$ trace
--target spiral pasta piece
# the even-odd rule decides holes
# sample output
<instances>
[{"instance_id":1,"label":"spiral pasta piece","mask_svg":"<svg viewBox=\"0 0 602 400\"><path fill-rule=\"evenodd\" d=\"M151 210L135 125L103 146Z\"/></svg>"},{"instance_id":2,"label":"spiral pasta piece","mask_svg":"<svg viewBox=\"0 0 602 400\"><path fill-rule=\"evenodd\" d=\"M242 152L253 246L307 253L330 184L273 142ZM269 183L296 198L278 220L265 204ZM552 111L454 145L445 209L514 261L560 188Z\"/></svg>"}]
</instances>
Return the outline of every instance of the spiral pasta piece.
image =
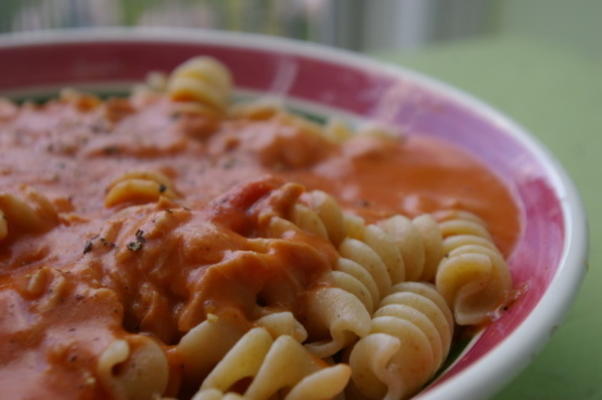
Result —
<instances>
[{"instance_id":1,"label":"spiral pasta piece","mask_svg":"<svg viewBox=\"0 0 602 400\"><path fill-rule=\"evenodd\" d=\"M193 58L183 63L173 70L168 79L167 87L167 91L171 99L175 101L189 101L201 103L214 110L225 112L228 106L229 99L232 89L232 79L229 71L224 65L215 59L210 57L201 56Z\"/></svg>"},{"instance_id":2,"label":"spiral pasta piece","mask_svg":"<svg viewBox=\"0 0 602 400\"><path fill-rule=\"evenodd\" d=\"M307 349L313 354L321 358L325 358L333 355L359 338L363 337L369 333L370 314L360 300L353 293L338 287L319 288L308 293L305 306L305 325L312 336L328 338L323 340L317 340L306 344Z\"/></svg>"},{"instance_id":3,"label":"spiral pasta piece","mask_svg":"<svg viewBox=\"0 0 602 400\"><path fill-rule=\"evenodd\" d=\"M328 357L367 334L367 327L370 315L382 297L389 293L393 280L397 282L403 279L403 261L398 249L390 238L377 226L366 226L362 219L343 213L337 203L332 197L321 191L312 191L304 194L300 201L294 202L287 216L289 220L278 217L271 217L271 235L282 235L286 230L299 229L331 241L338 249L339 257L330 274L334 287L311 291L307 297L306 314L310 337L330 338L307 343L307 348L314 354L320 357Z\"/></svg>"},{"instance_id":4,"label":"spiral pasta piece","mask_svg":"<svg viewBox=\"0 0 602 400\"><path fill-rule=\"evenodd\" d=\"M330 271L329 276L324 278L334 283L333 287L320 287L308 291L304 297L304 325L310 337L318 338L305 345L309 351L320 358L329 357L368 333L368 327L370 319L370 315L363 302L363 298L357 296L352 286L343 284L347 281L341 279L342 274L338 271ZM300 229L294 223L277 216L272 216L266 232L270 237L280 237L288 231ZM361 266L349 261L359 270L364 270ZM365 276L369 274L364 271ZM342 258L338 258L340 263Z\"/></svg>"},{"instance_id":5,"label":"spiral pasta piece","mask_svg":"<svg viewBox=\"0 0 602 400\"><path fill-rule=\"evenodd\" d=\"M362 303L368 312L372 314L380 299L380 295L378 287L370 272L361 265L356 262L346 258L340 257L337 261L333 271L330 273L335 286L355 295Z\"/></svg>"},{"instance_id":6,"label":"spiral pasta piece","mask_svg":"<svg viewBox=\"0 0 602 400\"><path fill-rule=\"evenodd\" d=\"M185 375L192 380L199 381L211 371L223 357L252 326L241 318L236 314L223 313L220 317L209 313L206 320L194 327L183 336L176 347L176 352L183 362Z\"/></svg>"},{"instance_id":7,"label":"spiral pasta piece","mask_svg":"<svg viewBox=\"0 0 602 400\"><path fill-rule=\"evenodd\" d=\"M40 233L49 230L59 222L59 217L56 209L46 196L28 186L21 187L20 195L4 192L0 192L0 242L11 235L16 235L20 233Z\"/></svg>"},{"instance_id":8,"label":"spiral pasta piece","mask_svg":"<svg viewBox=\"0 0 602 400\"><path fill-rule=\"evenodd\" d=\"M282 312L275 312L264 316L255 321L256 325L264 328L274 337L285 335L292 337L300 343L303 343L307 338L308 334L304 326L296 319L292 313L288 311Z\"/></svg>"},{"instance_id":9,"label":"spiral pasta piece","mask_svg":"<svg viewBox=\"0 0 602 400\"><path fill-rule=\"evenodd\" d=\"M372 224L368 225L360 217L349 214L345 214L344 219L345 231L348 238L354 239L363 243L375 253L384 265L391 284L398 283L406 279L405 267L403 258L399 248L397 247L393 237L377 225ZM340 250L343 245L341 243Z\"/></svg>"},{"instance_id":10,"label":"spiral pasta piece","mask_svg":"<svg viewBox=\"0 0 602 400\"><path fill-rule=\"evenodd\" d=\"M307 192L303 196L303 202L299 201L295 203L291 211L290 220L301 229L307 232L313 233L325 239L330 240L336 247L340 244L346 235L344 223L344 215L338 203L333 197L322 191L316 190Z\"/></svg>"},{"instance_id":11,"label":"spiral pasta piece","mask_svg":"<svg viewBox=\"0 0 602 400\"><path fill-rule=\"evenodd\" d=\"M433 376L448 354L453 333L453 321L451 313L445 301L431 284L419 282L405 282L394 286L391 294L383 299L372 320L371 333L356 343L349 356L354 388L369 399L397 400L406 398L414 393Z\"/></svg>"},{"instance_id":12,"label":"spiral pasta piece","mask_svg":"<svg viewBox=\"0 0 602 400\"><path fill-rule=\"evenodd\" d=\"M409 281L424 281L433 282L435 277L438 265L444 254L441 234L437 222L429 214L424 214L411 220L405 216L397 215L382 221L377 224L382 230L389 234L398 247L402 255L405 269L405 279Z\"/></svg>"},{"instance_id":13,"label":"spiral pasta piece","mask_svg":"<svg viewBox=\"0 0 602 400\"><path fill-rule=\"evenodd\" d=\"M199 391L192 399L198 400L219 399L230 399L267 400L283 390L290 390L284 398L288 400L316 400L334 397L344 389L350 376L349 367L345 365L325 366L324 362L311 355L303 346L290 336L284 335L274 340L265 328L254 328L245 334L224 357L205 379ZM242 396L231 395L229 392L235 384L245 378L251 378L251 382Z\"/></svg>"},{"instance_id":14,"label":"spiral pasta piece","mask_svg":"<svg viewBox=\"0 0 602 400\"><path fill-rule=\"evenodd\" d=\"M130 171L120 176L111 182L107 188L107 192L104 201L105 207L112 207L116 205L130 203L144 203L156 201L162 196L173 198L177 197L176 193L171 180L162 173L155 171Z\"/></svg>"},{"instance_id":15,"label":"spiral pasta piece","mask_svg":"<svg viewBox=\"0 0 602 400\"><path fill-rule=\"evenodd\" d=\"M199 381L211 371L224 356L253 325L266 329L274 338L286 334L301 343L307 339L307 332L302 324L297 321L291 312L285 311L268 314L258 319L252 324L244 320L236 313L223 313L219 316L210 313L206 320L199 324L184 335L176 347L176 352L183 362L185 375L193 380Z\"/></svg>"},{"instance_id":16,"label":"spiral pasta piece","mask_svg":"<svg viewBox=\"0 0 602 400\"><path fill-rule=\"evenodd\" d=\"M351 264L354 263L360 266L364 271L368 272L368 275L355 275L366 288L369 288L372 299L372 304L377 304L382 297L389 293L392 283L385 264L376 252L364 242L356 239L346 238L339 248L340 259L335 267L339 271L350 274L357 273L356 268L351 269Z\"/></svg>"},{"instance_id":17,"label":"spiral pasta piece","mask_svg":"<svg viewBox=\"0 0 602 400\"><path fill-rule=\"evenodd\" d=\"M111 393L113 398L121 400L144 400L158 397L165 391L168 382L169 368L167 358L161 347L150 338L140 335L133 335L126 340L114 340L99 358L97 368L99 378L104 387Z\"/></svg>"},{"instance_id":18,"label":"spiral pasta piece","mask_svg":"<svg viewBox=\"0 0 602 400\"><path fill-rule=\"evenodd\" d=\"M482 323L490 320L497 309L509 301L512 287L511 278L508 267L503 257L494 244L484 222L473 214L466 212L452 212L444 221L440 222L440 228L444 238L443 247L447 255L441 262L438 268L436 278L436 287L453 310L456 322L460 325L470 325Z\"/></svg>"},{"instance_id":19,"label":"spiral pasta piece","mask_svg":"<svg viewBox=\"0 0 602 400\"><path fill-rule=\"evenodd\" d=\"M388 293L392 284L403 281L405 274L403 260L400 251L391 237L376 225L368 225L359 217L344 213L336 201L329 195L321 191L315 190L304 194L301 200L293 205L290 217L291 221L301 229L331 241L337 248L341 256L334 268L333 276L336 285L356 295L371 313L382 297Z\"/></svg>"}]
</instances>

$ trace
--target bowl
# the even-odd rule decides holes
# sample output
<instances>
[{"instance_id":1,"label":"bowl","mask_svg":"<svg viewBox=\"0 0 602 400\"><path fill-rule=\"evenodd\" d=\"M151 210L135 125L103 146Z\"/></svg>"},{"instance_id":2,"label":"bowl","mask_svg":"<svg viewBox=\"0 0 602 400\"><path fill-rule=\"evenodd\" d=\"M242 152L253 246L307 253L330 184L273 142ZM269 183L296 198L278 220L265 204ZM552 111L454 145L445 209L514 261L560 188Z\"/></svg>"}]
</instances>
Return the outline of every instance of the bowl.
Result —
<instances>
[{"instance_id":1,"label":"bowl","mask_svg":"<svg viewBox=\"0 0 602 400\"><path fill-rule=\"evenodd\" d=\"M570 304L584 275L587 246L586 218L576 189L562 167L532 135L498 111L469 95L436 80L396 66L387 65L351 53L306 43L253 35L192 30L147 30L107 29L101 30L59 31L7 36L0 39L0 95L20 98L48 96L67 86L107 93L123 92L154 70L168 71L186 59L201 54L216 57L232 70L239 96L267 95L278 98L306 112L322 115L336 114L356 121L376 120L396 125L409 133L428 135L450 142L473 154L504 181L516 200L521 214L522 226L518 240L508 260L515 286L522 293L502 317L484 328L444 371L416 397L423 400L444 399L476 399L489 397L524 368L554 332Z\"/></svg>"}]
</instances>

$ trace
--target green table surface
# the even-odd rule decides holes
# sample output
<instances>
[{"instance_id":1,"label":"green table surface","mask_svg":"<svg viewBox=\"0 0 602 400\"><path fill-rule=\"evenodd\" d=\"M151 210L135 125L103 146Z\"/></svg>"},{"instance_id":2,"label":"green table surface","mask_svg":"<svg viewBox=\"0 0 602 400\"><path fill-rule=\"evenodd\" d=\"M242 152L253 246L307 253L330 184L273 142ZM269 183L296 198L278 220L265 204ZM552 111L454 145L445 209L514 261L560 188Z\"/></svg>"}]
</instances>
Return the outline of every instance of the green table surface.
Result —
<instances>
[{"instance_id":1,"label":"green table surface","mask_svg":"<svg viewBox=\"0 0 602 400\"><path fill-rule=\"evenodd\" d=\"M578 187L587 211L590 230L589 270L577 296L563 323L539 355L494 398L498 400L515 399L602 399L602 289L601 250L597 245L602 242L602 193L598 186L602 176L602 166L597 163L602 160L602 60L557 44L538 41L531 38L514 36L465 41L450 45L433 47L413 53L378 53L378 58L419 71L447 82L472 94L494 106L524 126L549 148L564 166Z\"/></svg>"}]
</instances>

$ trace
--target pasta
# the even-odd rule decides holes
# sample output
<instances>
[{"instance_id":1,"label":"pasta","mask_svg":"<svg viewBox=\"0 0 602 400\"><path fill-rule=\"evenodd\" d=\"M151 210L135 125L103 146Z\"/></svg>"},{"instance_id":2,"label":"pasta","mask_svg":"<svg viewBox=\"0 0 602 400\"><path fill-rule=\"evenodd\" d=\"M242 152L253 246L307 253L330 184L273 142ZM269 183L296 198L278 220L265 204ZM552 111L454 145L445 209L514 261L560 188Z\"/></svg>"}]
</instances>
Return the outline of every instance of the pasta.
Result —
<instances>
[{"instance_id":1,"label":"pasta","mask_svg":"<svg viewBox=\"0 0 602 400\"><path fill-rule=\"evenodd\" d=\"M197 57L187 61L176 68L171 74L168 80L167 88L170 98L176 101L195 101L203 104L213 109L225 112L227 107L232 85L230 73L223 65L208 57Z\"/></svg>"},{"instance_id":2,"label":"pasta","mask_svg":"<svg viewBox=\"0 0 602 400\"><path fill-rule=\"evenodd\" d=\"M371 399L383 399L390 400L404 398L413 393L435 373L445 358L449 350L453 331L453 318L443 298L433 287L424 283L408 282L396 285L390 295L384 298L372 321L371 333L354 345L349 359L354 384L362 394Z\"/></svg>"},{"instance_id":3,"label":"pasta","mask_svg":"<svg viewBox=\"0 0 602 400\"><path fill-rule=\"evenodd\" d=\"M323 358L331 356L360 337L364 336L367 332L370 316L361 298L356 295L355 287L344 284L344 279L339 271L331 271L326 278L333 281L337 287L320 287L306 293L304 302L305 316L305 324L312 337L320 339L311 342L306 345L309 351L318 356ZM301 228L277 216L270 216L267 233L271 236L282 237L291 232L297 231ZM346 262L339 256L337 264Z\"/></svg>"},{"instance_id":4,"label":"pasta","mask_svg":"<svg viewBox=\"0 0 602 400\"><path fill-rule=\"evenodd\" d=\"M318 235L331 241L337 247L346 236L343 213L340 207L334 199L326 193L322 191L312 191L307 193L306 199L309 205L298 202L294 204L291 214L291 221L304 230Z\"/></svg>"},{"instance_id":5,"label":"pasta","mask_svg":"<svg viewBox=\"0 0 602 400\"><path fill-rule=\"evenodd\" d=\"M354 130L342 119L335 117L329 118L323 127L316 123L299 117L286 112L281 100L268 98L241 104L236 104L230 107L230 116L237 119L264 120L278 120L286 125L295 126L309 134L321 137L332 143L340 144L356 136L370 136L382 139L398 140L402 139L402 134L392 127L375 123L365 124Z\"/></svg>"},{"instance_id":6,"label":"pasta","mask_svg":"<svg viewBox=\"0 0 602 400\"><path fill-rule=\"evenodd\" d=\"M511 280L509 271L505 261L491 240L490 235L479 218L469 212L454 212L440 223L441 231L444 238L443 245L447 255L441 262L437 270L436 283L438 289L453 310L456 322L461 325L470 325L482 323L493 318L495 312L509 301L511 290Z\"/></svg>"},{"instance_id":7,"label":"pasta","mask_svg":"<svg viewBox=\"0 0 602 400\"><path fill-rule=\"evenodd\" d=\"M440 261L443 256L442 238L437 225L433 218L428 215L422 215L411 220L401 215L396 215L377 224L394 239L403 257L407 280L416 280L433 281Z\"/></svg>"},{"instance_id":8,"label":"pasta","mask_svg":"<svg viewBox=\"0 0 602 400\"><path fill-rule=\"evenodd\" d=\"M289 217L295 225L292 225L279 217L275 217L271 222L271 233L280 236L288 230L300 229L338 244L339 257L330 276L337 288L322 288L312 292L307 296L306 313L307 322L317 337L329 336L331 340L324 340L307 344L308 349L320 357L327 357L336 353L359 337L366 336L369 317L375 305L391 288L391 277L389 271L393 271L395 277L399 279L402 261L399 252L392 242L381 230L374 226L364 227L363 221L359 221L359 228L347 231L344 220L352 218L348 215L344 216L336 202L324 192L315 191L307 193L308 206L296 201L292 206ZM346 236L348 233L361 238L364 242Z\"/></svg>"},{"instance_id":9,"label":"pasta","mask_svg":"<svg viewBox=\"0 0 602 400\"><path fill-rule=\"evenodd\" d=\"M308 335L306 330L302 324L297 321L291 312L286 311L284 312L276 312L266 315L255 321L255 324L266 329L270 333L272 337L278 337L284 335L289 336L301 343L302 343L306 340Z\"/></svg>"},{"instance_id":10,"label":"pasta","mask_svg":"<svg viewBox=\"0 0 602 400\"><path fill-rule=\"evenodd\" d=\"M350 260L360 265L369 272L373 282L375 282L377 290L377 296L372 300L378 300L388 293L391 287L391 280L384 263L375 251L363 242L355 239L347 238L341 244L339 250L341 254L346 260Z\"/></svg>"},{"instance_id":11,"label":"pasta","mask_svg":"<svg viewBox=\"0 0 602 400\"><path fill-rule=\"evenodd\" d=\"M26 186L21 189L21 195L17 195L12 193L0 192L0 241L7 238L11 232L18 234L18 233L43 232L49 229L53 226L59 223L58 213L52 203L42 194L30 187Z\"/></svg>"},{"instance_id":12,"label":"pasta","mask_svg":"<svg viewBox=\"0 0 602 400\"><path fill-rule=\"evenodd\" d=\"M370 313L374 307L389 290L392 284L403 281L405 272L404 263L399 250L394 243L392 238L376 225L366 225L361 218L342 212L340 207L332 197L321 191L310 191L304 198L308 205L298 202L293 206L290 218L299 228L329 240L337 247L340 257L334 267L333 277L339 286L350 292L354 293L363 303Z\"/></svg>"},{"instance_id":13,"label":"pasta","mask_svg":"<svg viewBox=\"0 0 602 400\"><path fill-rule=\"evenodd\" d=\"M313 399L330 398L342 391L348 381L350 374L349 367L342 365L323 368L323 362L313 357L294 339L287 335L281 335L275 341L264 328L255 328L246 333L211 372L204 381L201 389L193 398L197 400L212 397L225 398L216 396L231 389L234 384L244 378L251 377L252 381L244 393L243 399L268 399L282 389L291 389L284 399L288 400L299 399Z\"/></svg>"},{"instance_id":14,"label":"pasta","mask_svg":"<svg viewBox=\"0 0 602 400\"><path fill-rule=\"evenodd\" d=\"M117 399L126 399L145 400L162 394L166 390L168 373L168 362L162 349L152 339L138 335L124 340L116 340L100 355L98 362L98 371L99 377L103 384L108 387L113 397Z\"/></svg>"},{"instance_id":15,"label":"pasta","mask_svg":"<svg viewBox=\"0 0 602 400\"><path fill-rule=\"evenodd\" d=\"M152 171L129 171L111 182L107 189L107 193L105 197L105 206L110 207L123 203L157 201L161 195L171 198L176 197L171 180L161 173Z\"/></svg>"},{"instance_id":16,"label":"pasta","mask_svg":"<svg viewBox=\"0 0 602 400\"><path fill-rule=\"evenodd\" d=\"M0 329L0 377L3 398L155 400L249 400L404 399L418 392L437 372L450 353L454 328L465 325L482 325L497 316L512 296L512 281L506 260L519 233L519 214L510 193L494 174L466 153L446 143L416 135L401 136L395 127L330 118L324 124L289 111L281 98L232 103L233 79L226 67L215 59L203 56L186 61L169 74L155 72L128 97L106 99L65 88L56 100L21 106L0 100L6 111L0 119L0 258L3 280L0 289L0 307L5 311ZM474 190L464 190L467 174L476 182Z\"/></svg>"},{"instance_id":17,"label":"pasta","mask_svg":"<svg viewBox=\"0 0 602 400\"><path fill-rule=\"evenodd\" d=\"M351 293L339 288L333 287L331 288L321 288L309 294L306 304L306 314L309 330L319 337L330 336L330 340L325 340L308 343L306 346L310 352L322 358L331 356L352 343L359 337L365 336L368 332L370 316L360 300Z\"/></svg>"},{"instance_id":18,"label":"pasta","mask_svg":"<svg viewBox=\"0 0 602 400\"><path fill-rule=\"evenodd\" d=\"M182 359L184 364L186 374L193 379L197 380L207 375L218 362L243 335L250 326L242 323L234 316L229 315L218 317L209 315L206 320L189 331L182 338L176 347L176 351Z\"/></svg>"}]
</instances>

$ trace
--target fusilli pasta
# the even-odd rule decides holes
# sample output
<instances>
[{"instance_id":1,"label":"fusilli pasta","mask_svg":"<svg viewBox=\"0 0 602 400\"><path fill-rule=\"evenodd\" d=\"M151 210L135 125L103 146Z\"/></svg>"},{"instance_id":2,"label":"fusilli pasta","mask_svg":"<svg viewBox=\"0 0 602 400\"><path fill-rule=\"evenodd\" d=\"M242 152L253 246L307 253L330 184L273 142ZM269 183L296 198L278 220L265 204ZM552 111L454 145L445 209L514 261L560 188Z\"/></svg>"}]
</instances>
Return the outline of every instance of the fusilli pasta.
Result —
<instances>
[{"instance_id":1,"label":"fusilli pasta","mask_svg":"<svg viewBox=\"0 0 602 400\"><path fill-rule=\"evenodd\" d=\"M379 222L378 226L391 236L397 245L402 255L405 268L405 279L409 281L428 281L433 282L439 262L443 256L442 239L438 226L434 219L429 215L424 214L411 220L401 215L397 215Z\"/></svg>"},{"instance_id":2,"label":"fusilli pasta","mask_svg":"<svg viewBox=\"0 0 602 400\"><path fill-rule=\"evenodd\" d=\"M303 230L312 233L329 240L337 247L346 236L343 213L336 200L326 193L322 191L315 190L310 192L305 193L303 197L304 202L299 201L295 203L291 211L290 220Z\"/></svg>"},{"instance_id":3,"label":"fusilli pasta","mask_svg":"<svg viewBox=\"0 0 602 400\"><path fill-rule=\"evenodd\" d=\"M290 390L284 400L305 400L331 398L343 390L350 376L349 367L342 365L328 366L322 361L313 356L291 336L283 335L274 340L265 328L254 328L244 335L211 372L204 381L200 390L192 399L226 399L239 397L228 395L220 396L232 389L234 384L245 378L253 379L241 398L252 400L267 400L279 391Z\"/></svg>"},{"instance_id":4,"label":"fusilli pasta","mask_svg":"<svg viewBox=\"0 0 602 400\"><path fill-rule=\"evenodd\" d=\"M368 333L369 327L370 315L360 300L352 293L337 287L328 287L314 290L308 294L305 306L305 323L309 332L318 337L326 337L330 339L312 341L306 345L309 351L321 358L329 357Z\"/></svg>"},{"instance_id":5,"label":"fusilli pasta","mask_svg":"<svg viewBox=\"0 0 602 400\"><path fill-rule=\"evenodd\" d=\"M282 335L287 335L302 343L307 339L308 335L305 328L294 316L291 312L287 311L283 312L276 312L266 315L255 321L256 326L265 328L274 338Z\"/></svg>"},{"instance_id":6,"label":"fusilli pasta","mask_svg":"<svg viewBox=\"0 0 602 400\"><path fill-rule=\"evenodd\" d=\"M173 198L177 196L170 179L160 172L154 171L130 171L120 176L111 182L107 188L107 192L104 201L105 207L112 207L119 204L134 203L142 203L156 201L162 196Z\"/></svg>"},{"instance_id":7,"label":"fusilli pasta","mask_svg":"<svg viewBox=\"0 0 602 400\"><path fill-rule=\"evenodd\" d=\"M355 388L369 399L399 400L412 394L430 378L440 366L449 351L453 330L453 319L450 311L441 295L429 283L405 282L394 286L392 293L383 299L379 308L374 314L371 325L371 333L356 343L349 356L349 362L352 369L352 377Z\"/></svg>"},{"instance_id":8,"label":"fusilli pasta","mask_svg":"<svg viewBox=\"0 0 602 400\"><path fill-rule=\"evenodd\" d=\"M304 303L305 315L304 325L307 329L311 337L320 339L312 341L306 345L311 352L320 357L327 357L334 354L357 339L367 334L367 326L370 319L370 315L364 304L365 296L358 297L356 293L356 286L359 282L352 277L348 279L338 271L331 271L326 279L333 281L335 287L321 287L310 291L306 294ZM296 225L278 216L271 216L266 233L269 237L283 237L289 232L301 229ZM350 260L346 262L340 257L338 262L357 264ZM356 269L364 270L360 265L354 265Z\"/></svg>"},{"instance_id":9,"label":"fusilli pasta","mask_svg":"<svg viewBox=\"0 0 602 400\"><path fill-rule=\"evenodd\" d=\"M235 344L251 326L235 316L231 316L227 314L218 316L210 314L206 320L189 331L182 337L176 348L176 352L183 360L186 375L192 380L199 381L210 372L221 359Z\"/></svg>"},{"instance_id":10,"label":"fusilli pasta","mask_svg":"<svg viewBox=\"0 0 602 400\"><path fill-rule=\"evenodd\" d=\"M192 101L201 103L213 109L220 111L225 112L227 108L232 88L232 79L230 73L224 66L224 65L209 57L197 57L189 60L178 66L171 74L168 79L167 87L167 91L171 99L177 101Z\"/></svg>"},{"instance_id":11,"label":"fusilli pasta","mask_svg":"<svg viewBox=\"0 0 602 400\"><path fill-rule=\"evenodd\" d=\"M12 193L0 192L0 240L6 239L10 235L22 233L41 233L50 229L54 226L59 223L59 216L55 207L43 194L28 186L23 186L19 195Z\"/></svg>"},{"instance_id":12,"label":"fusilli pasta","mask_svg":"<svg viewBox=\"0 0 602 400\"><path fill-rule=\"evenodd\" d=\"M131 335L126 340L122 339L116 340L103 352L98 360L98 375L104 386L110 390L112 396L116 399L146 400L162 395L167 387L169 372L169 367L166 356L160 346L151 339L141 335Z\"/></svg>"},{"instance_id":13,"label":"fusilli pasta","mask_svg":"<svg viewBox=\"0 0 602 400\"><path fill-rule=\"evenodd\" d=\"M436 277L436 287L453 310L456 322L461 325L470 325L482 323L491 320L496 310L508 302L511 294L511 279L507 264L502 256L493 243L490 235L485 226L484 222L472 213L458 211L447 214L446 218L439 225L444 239L443 244L446 256L439 264Z\"/></svg>"},{"instance_id":14,"label":"fusilli pasta","mask_svg":"<svg viewBox=\"0 0 602 400\"><path fill-rule=\"evenodd\" d=\"M337 202L329 195L321 191L312 191L304 194L301 201L295 203L291 212L290 219L300 228L305 231L329 240L336 246L341 257L334 268L333 276L338 285L359 297L370 312L383 296L387 294L392 284L400 282L404 279L404 265L400 252L390 236L376 225L366 225L362 219L354 215L343 213Z\"/></svg>"}]
</instances>

